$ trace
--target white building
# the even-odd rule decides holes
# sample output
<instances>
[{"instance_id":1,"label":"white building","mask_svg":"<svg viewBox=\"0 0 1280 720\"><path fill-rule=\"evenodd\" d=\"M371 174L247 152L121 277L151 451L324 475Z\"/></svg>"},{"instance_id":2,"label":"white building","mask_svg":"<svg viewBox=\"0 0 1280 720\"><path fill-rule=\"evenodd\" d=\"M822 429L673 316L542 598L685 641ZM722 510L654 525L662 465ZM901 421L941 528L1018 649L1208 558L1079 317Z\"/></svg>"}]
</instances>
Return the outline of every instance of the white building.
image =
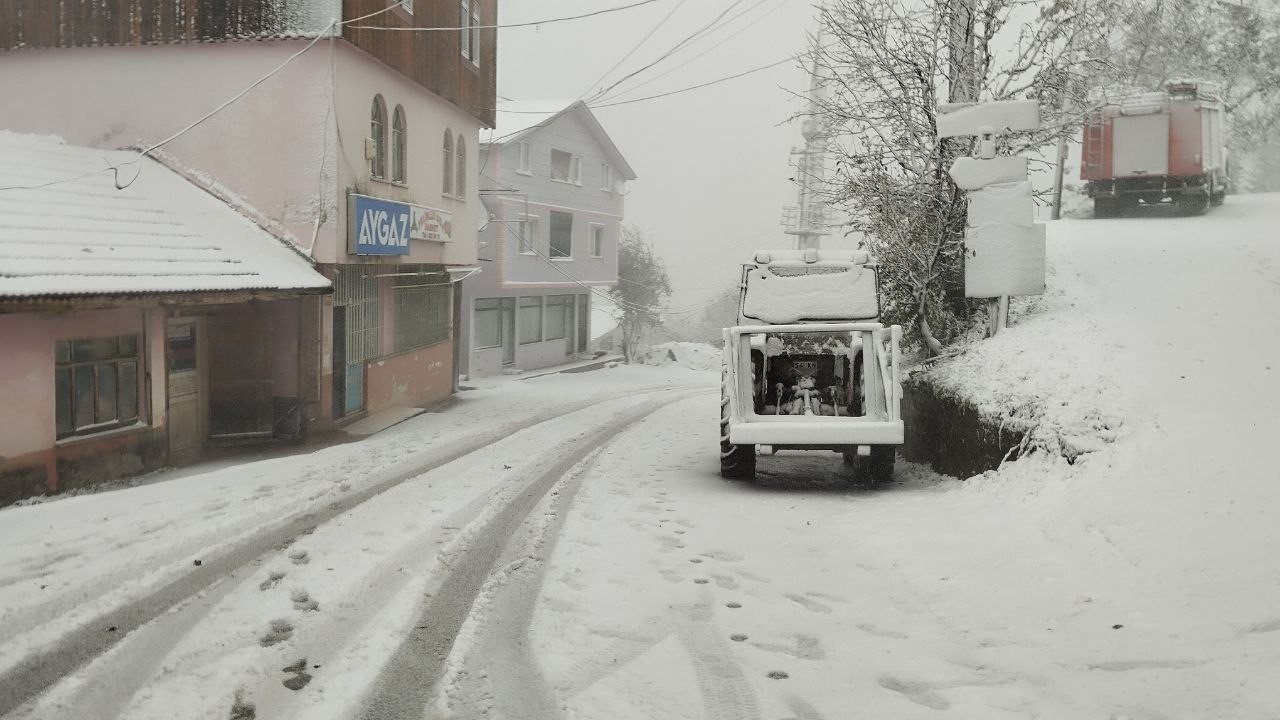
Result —
<instances>
[{"instance_id":1,"label":"white building","mask_svg":"<svg viewBox=\"0 0 1280 720\"><path fill-rule=\"evenodd\" d=\"M637 176L588 107L580 101L569 104L500 103L493 140L481 146L480 193L490 219L481 231L478 255L481 273L463 283L464 318L462 372L478 376L559 364L587 352L593 293L603 293L617 283L618 251L626 183Z\"/></svg>"}]
</instances>

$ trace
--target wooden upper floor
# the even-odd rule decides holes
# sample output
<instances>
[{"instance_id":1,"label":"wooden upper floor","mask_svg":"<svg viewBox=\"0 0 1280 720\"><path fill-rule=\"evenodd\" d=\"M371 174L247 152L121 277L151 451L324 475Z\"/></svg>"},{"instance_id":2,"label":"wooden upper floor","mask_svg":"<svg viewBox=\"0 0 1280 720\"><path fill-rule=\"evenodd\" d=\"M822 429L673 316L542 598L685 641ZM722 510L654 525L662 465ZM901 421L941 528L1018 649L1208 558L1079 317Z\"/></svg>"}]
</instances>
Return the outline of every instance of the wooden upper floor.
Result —
<instances>
[{"instance_id":1,"label":"wooden upper floor","mask_svg":"<svg viewBox=\"0 0 1280 720\"><path fill-rule=\"evenodd\" d=\"M304 37L331 33L335 17L342 17L341 37L489 126L495 123L496 77L496 30L490 27L497 21L497 0L406 0L387 9L387 0L60 0L0 0L0 50L263 40ZM445 30L412 31L403 28L450 28Z\"/></svg>"}]
</instances>

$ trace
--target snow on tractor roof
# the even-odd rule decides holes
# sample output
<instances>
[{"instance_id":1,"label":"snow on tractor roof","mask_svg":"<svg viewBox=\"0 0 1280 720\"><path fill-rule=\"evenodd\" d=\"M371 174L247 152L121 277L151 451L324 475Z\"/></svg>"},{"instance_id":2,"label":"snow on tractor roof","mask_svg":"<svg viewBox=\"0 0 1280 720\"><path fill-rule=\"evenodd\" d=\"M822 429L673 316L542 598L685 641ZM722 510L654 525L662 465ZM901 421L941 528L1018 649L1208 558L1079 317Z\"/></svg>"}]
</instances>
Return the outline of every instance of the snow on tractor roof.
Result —
<instances>
[{"instance_id":1,"label":"snow on tractor roof","mask_svg":"<svg viewBox=\"0 0 1280 720\"><path fill-rule=\"evenodd\" d=\"M876 270L872 265L846 261L842 263L796 263L788 262L751 267L746 271L746 286L742 316L770 324L784 324L810 320L871 320L879 316Z\"/></svg>"}]
</instances>

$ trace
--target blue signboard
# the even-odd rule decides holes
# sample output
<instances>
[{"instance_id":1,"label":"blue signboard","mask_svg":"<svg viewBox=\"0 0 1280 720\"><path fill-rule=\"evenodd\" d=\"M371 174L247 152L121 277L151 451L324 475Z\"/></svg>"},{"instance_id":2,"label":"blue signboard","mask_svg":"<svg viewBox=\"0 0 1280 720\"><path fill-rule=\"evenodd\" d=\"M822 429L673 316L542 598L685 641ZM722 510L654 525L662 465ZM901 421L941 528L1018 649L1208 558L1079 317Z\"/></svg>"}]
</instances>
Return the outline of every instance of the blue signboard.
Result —
<instances>
[{"instance_id":1,"label":"blue signboard","mask_svg":"<svg viewBox=\"0 0 1280 720\"><path fill-rule=\"evenodd\" d=\"M408 255L410 250L409 245L412 226L412 207L407 204L352 194L349 203L351 251L358 255Z\"/></svg>"}]
</instances>

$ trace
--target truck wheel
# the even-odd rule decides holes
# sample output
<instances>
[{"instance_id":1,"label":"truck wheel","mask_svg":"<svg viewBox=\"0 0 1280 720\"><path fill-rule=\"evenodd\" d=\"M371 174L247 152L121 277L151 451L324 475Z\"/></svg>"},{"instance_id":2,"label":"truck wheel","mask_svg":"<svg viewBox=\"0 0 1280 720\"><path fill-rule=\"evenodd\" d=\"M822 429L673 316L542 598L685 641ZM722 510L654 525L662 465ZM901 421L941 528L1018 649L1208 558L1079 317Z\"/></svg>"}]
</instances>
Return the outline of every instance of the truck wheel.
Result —
<instances>
[{"instance_id":1,"label":"truck wheel","mask_svg":"<svg viewBox=\"0 0 1280 720\"><path fill-rule=\"evenodd\" d=\"M729 407L730 401L726 371L722 371L722 390L720 420L720 454L721 476L727 479L754 479L756 470L755 445L733 444L729 442Z\"/></svg>"},{"instance_id":2,"label":"truck wheel","mask_svg":"<svg viewBox=\"0 0 1280 720\"><path fill-rule=\"evenodd\" d=\"M871 446L870 456L864 457L857 456L856 451L846 451L842 453L846 463L854 467L857 481L866 484L882 485L892 481L896 454L896 446L888 445Z\"/></svg>"},{"instance_id":3,"label":"truck wheel","mask_svg":"<svg viewBox=\"0 0 1280 720\"><path fill-rule=\"evenodd\" d=\"M1178 196L1178 208L1182 215L1200 215L1205 213L1208 209L1210 202L1210 197L1209 193L1202 191L1184 192L1179 198Z\"/></svg>"}]
</instances>

